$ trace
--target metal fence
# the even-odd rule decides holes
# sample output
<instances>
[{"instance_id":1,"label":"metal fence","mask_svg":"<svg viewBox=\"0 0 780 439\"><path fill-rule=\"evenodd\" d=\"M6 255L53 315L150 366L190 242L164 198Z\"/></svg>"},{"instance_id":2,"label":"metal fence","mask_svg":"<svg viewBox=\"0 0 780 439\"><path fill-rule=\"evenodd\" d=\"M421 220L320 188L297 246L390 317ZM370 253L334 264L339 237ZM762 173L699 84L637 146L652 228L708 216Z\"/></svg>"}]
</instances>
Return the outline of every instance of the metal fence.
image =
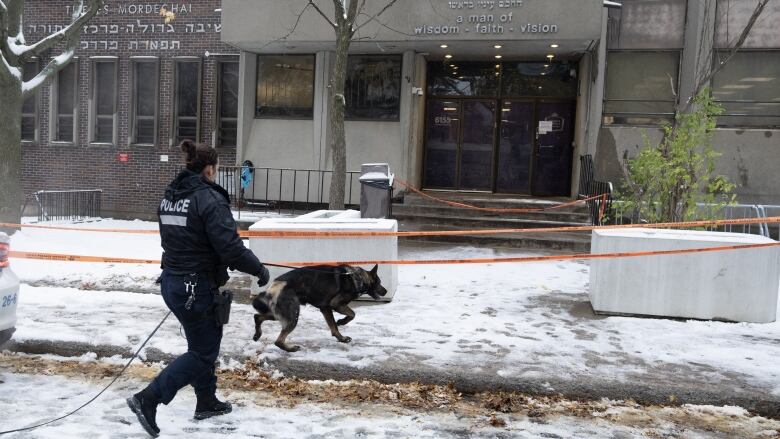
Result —
<instances>
[{"instance_id":1,"label":"metal fence","mask_svg":"<svg viewBox=\"0 0 780 439\"><path fill-rule=\"evenodd\" d=\"M239 211L262 212L278 211L292 214L326 208L329 201L330 184L333 172L325 170L247 167L237 166L220 166L217 182L229 192L234 209ZM360 171L349 171L347 175L345 191L345 203L350 207L360 206L360 186L359 181Z\"/></svg>"},{"instance_id":2,"label":"metal fence","mask_svg":"<svg viewBox=\"0 0 780 439\"><path fill-rule=\"evenodd\" d=\"M780 215L780 206L774 205L760 205L738 204L723 206L716 206L704 204L698 204L701 214L697 218L713 217L719 219L745 219L766 218ZM728 232L754 234L780 240L780 229L778 224L760 223L756 224L728 225L716 228L712 227L707 229ZM633 210L629 212L626 204L616 200L612 205L608 220L612 224L624 224L631 223L635 214ZM644 221L640 217L640 223Z\"/></svg>"},{"instance_id":3,"label":"metal fence","mask_svg":"<svg viewBox=\"0 0 780 439\"><path fill-rule=\"evenodd\" d=\"M612 208L613 200L613 187L611 182L607 182L596 180L595 175L595 168L592 156L588 154L580 156L581 167L579 187L579 191L578 195L580 199L590 198L599 195L605 195L601 198L592 199L586 202L589 210L589 215L591 224L596 225L604 224L605 220Z\"/></svg>"},{"instance_id":4,"label":"metal fence","mask_svg":"<svg viewBox=\"0 0 780 439\"><path fill-rule=\"evenodd\" d=\"M93 218L101 217L101 206L102 190L98 189L94 190L41 191L36 192L34 196L39 208L38 213L38 221L55 220L67 220Z\"/></svg>"}]
</instances>

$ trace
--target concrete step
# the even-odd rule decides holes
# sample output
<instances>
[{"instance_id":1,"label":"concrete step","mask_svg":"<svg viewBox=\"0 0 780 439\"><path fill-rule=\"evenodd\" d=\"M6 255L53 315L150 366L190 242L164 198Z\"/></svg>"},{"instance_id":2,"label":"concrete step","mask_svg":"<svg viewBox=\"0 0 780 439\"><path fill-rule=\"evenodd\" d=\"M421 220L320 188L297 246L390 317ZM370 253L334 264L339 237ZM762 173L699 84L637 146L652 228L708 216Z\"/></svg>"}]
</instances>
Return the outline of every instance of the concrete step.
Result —
<instances>
[{"instance_id":1,"label":"concrete step","mask_svg":"<svg viewBox=\"0 0 780 439\"><path fill-rule=\"evenodd\" d=\"M423 212L406 213L393 210L393 217L411 230L415 224L440 224L455 227L461 227L467 230L472 229L476 230L483 229L506 228L536 228L559 227L574 227L588 224L582 221L569 221L565 214L558 217L552 216L537 218L513 218L497 216L455 215L449 215L445 212L433 212L429 213Z\"/></svg>"},{"instance_id":2,"label":"concrete step","mask_svg":"<svg viewBox=\"0 0 780 439\"><path fill-rule=\"evenodd\" d=\"M498 219L540 221L559 221L577 223L583 224L588 223L589 219L587 212L580 212L563 209L559 209L541 212L490 212L442 205L438 204L434 205L410 204L393 204L393 216L397 218L420 215L438 215L448 217L452 216L461 217L468 217L484 219Z\"/></svg>"},{"instance_id":3,"label":"concrete step","mask_svg":"<svg viewBox=\"0 0 780 439\"><path fill-rule=\"evenodd\" d=\"M573 200L566 198L544 198L520 197L508 195L492 194L454 193L444 192L431 192L426 194L443 200L464 203L480 207L497 208L522 209L547 208L571 202ZM400 204L410 206L427 206L450 207L458 209L467 209L459 207L449 206L445 203L427 198L415 193L405 195L403 203L397 203L396 206ZM587 214L588 210L584 203L580 203L575 205L554 210Z\"/></svg>"},{"instance_id":4,"label":"concrete step","mask_svg":"<svg viewBox=\"0 0 780 439\"><path fill-rule=\"evenodd\" d=\"M580 204L539 212L489 212L461 207L452 206L412 193L405 196L403 202L393 204L393 215L399 222L399 230L408 231L474 230L504 228L532 228L581 226L590 224L587 205ZM491 235L472 234L453 236L411 237L402 239L417 241L537 250L548 250L570 252L588 252L590 248L590 232L567 232L565 233L526 233ZM545 199L491 194L432 192L429 194L441 199L469 204L474 206L504 209L529 209L554 207L572 201L564 198Z\"/></svg>"},{"instance_id":5,"label":"concrete step","mask_svg":"<svg viewBox=\"0 0 780 439\"><path fill-rule=\"evenodd\" d=\"M567 232L563 233L533 233L489 235L481 235L477 234L469 235L422 237L403 237L402 240L409 241L429 242L455 244L481 246L500 248L510 248L534 250L547 250L580 253L586 253L590 251L590 234L586 232ZM444 230L442 224L424 224L416 223L411 227L403 223L398 225L401 230L436 231ZM447 230L460 230L456 227L448 227Z\"/></svg>"}]
</instances>

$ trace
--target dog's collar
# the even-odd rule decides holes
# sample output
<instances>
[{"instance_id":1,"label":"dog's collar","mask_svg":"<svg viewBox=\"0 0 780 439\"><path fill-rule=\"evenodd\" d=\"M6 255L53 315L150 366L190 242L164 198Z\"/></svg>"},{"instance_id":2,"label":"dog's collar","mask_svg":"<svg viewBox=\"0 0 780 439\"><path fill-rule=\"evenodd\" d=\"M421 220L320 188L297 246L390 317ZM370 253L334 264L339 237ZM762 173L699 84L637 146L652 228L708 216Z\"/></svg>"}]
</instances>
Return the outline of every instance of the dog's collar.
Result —
<instances>
[{"instance_id":1,"label":"dog's collar","mask_svg":"<svg viewBox=\"0 0 780 439\"><path fill-rule=\"evenodd\" d=\"M368 289L370 285L368 285L359 269L350 266L346 266L345 269L346 274L351 278L354 284L355 290L360 294L365 293Z\"/></svg>"}]
</instances>

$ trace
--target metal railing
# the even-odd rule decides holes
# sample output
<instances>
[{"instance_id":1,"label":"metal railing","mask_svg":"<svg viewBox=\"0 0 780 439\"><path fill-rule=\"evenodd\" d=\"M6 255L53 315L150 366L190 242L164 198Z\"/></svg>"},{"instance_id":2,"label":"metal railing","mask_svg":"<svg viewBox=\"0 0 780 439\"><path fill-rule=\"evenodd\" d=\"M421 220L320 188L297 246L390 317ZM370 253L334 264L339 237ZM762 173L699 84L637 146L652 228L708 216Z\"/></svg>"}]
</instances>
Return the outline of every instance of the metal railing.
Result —
<instances>
[{"instance_id":1,"label":"metal railing","mask_svg":"<svg viewBox=\"0 0 780 439\"><path fill-rule=\"evenodd\" d=\"M238 211L239 218L242 211L287 213L306 212L324 208L328 206L330 184L333 172L326 170L275 168L231 166L220 166L217 182L229 192L234 210ZM345 189L345 204L350 207L360 206L360 186L359 181L360 171L348 171ZM242 182L242 174L251 176L250 180Z\"/></svg>"},{"instance_id":2,"label":"metal railing","mask_svg":"<svg viewBox=\"0 0 780 439\"><path fill-rule=\"evenodd\" d=\"M589 154L580 156L581 167L578 197L581 199L591 198L597 195L604 195L604 197L592 199L586 202L589 210L589 215L591 224L596 225L600 225L604 223L606 218L611 210L613 201L613 187L611 182L600 181L595 179L595 168L592 156Z\"/></svg>"},{"instance_id":3,"label":"metal railing","mask_svg":"<svg viewBox=\"0 0 780 439\"><path fill-rule=\"evenodd\" d=\"M745 219L766 218L780 215L780 205L761 205L737 204L722 206L716 206L700 203L698 206L702 215L696 215L697 219L711 217L728 220L735 219ZM756 224L729 225L709 228L707 230L717 230L725 232L754 234L780 240L780 229L778 224L760 223ZM608 221L613 224L626 224L631 223L635 213L633 209L629 210L624 202L616 201L612 203ZM645 222L640 216L639 222Z\"/></svg>"},{"instance_id":4,"label":"metal railing","mask_svg":"<svg viewBox=\"0 0 780 439\"><path fill-rule=\"evenodd\" d=\"M39 191L33 194L39 207L38 216L38 221L55 220L67 220L91 218L101 217L101 207L102 189L91 190Z\"/></svg>"}]
</instances>

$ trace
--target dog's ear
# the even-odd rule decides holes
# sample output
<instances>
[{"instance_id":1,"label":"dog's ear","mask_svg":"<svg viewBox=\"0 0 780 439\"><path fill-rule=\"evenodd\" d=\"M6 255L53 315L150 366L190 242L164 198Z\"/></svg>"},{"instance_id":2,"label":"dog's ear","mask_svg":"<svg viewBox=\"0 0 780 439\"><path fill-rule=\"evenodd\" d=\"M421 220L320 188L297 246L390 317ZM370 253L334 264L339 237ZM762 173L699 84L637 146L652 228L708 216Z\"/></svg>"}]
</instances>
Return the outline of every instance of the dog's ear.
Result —
<instances>
[{"instance_id":1,"label":"dog's ear","mask_svg":"<svg viewBox=\"0 0 780 439\"><path fill-rule=\"evenodd\" d=\"M377 273L378 269L378 265L376 265L370 270L371 275L375 276Z\"/></svg>"}]
</instances>

